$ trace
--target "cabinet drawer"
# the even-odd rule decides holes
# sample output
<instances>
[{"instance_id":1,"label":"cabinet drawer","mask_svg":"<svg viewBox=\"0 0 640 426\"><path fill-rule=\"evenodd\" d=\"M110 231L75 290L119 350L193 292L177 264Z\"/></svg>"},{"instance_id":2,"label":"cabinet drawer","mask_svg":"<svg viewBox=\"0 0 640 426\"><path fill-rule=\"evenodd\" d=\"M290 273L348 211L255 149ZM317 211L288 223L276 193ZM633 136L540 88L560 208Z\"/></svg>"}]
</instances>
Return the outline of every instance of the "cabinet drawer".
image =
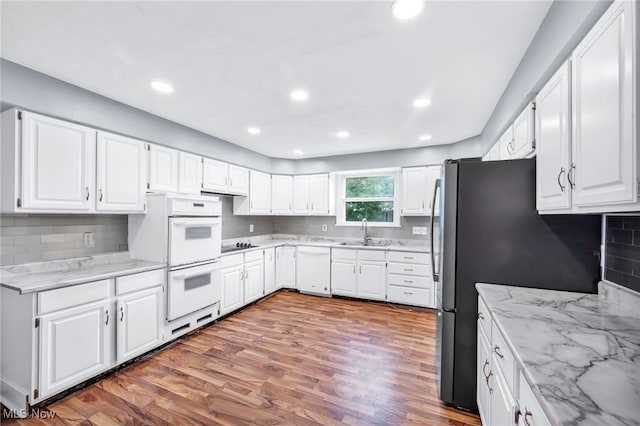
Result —
<instances>
[{"instance_id":1,"label":"cabinet drawer","mask_svg":"<svg viewBox=\"0 0 640 426\"><path fill-rule=\"evenodd\" d=\"M431 275L431 271L428 265L411 264L401 263L389 262L388 267L388 272L391 274L422 276L426 277Z\"/></svg>"},{"instance_id":2,"label":"cabinet drawer","mask_svg":"<svg viewBox=\"0 0 640 426\"><path fill-rule=\"evenodd\" d=\"M333 248L332 251L332 258L337 259L352 260L356 260L357 256L357 250L351 249L339 249Z\"/></svg>"},{"instance_id":3,"label":"cabinet drawer","mask_svg":"<svg viewBox=\"0 0 640 426\"><path fill-rule=\"evenodd\" d=\"M387 301L392 302L399 303L418 306L428 307L432 307L432 291L429 289L424 289L401 286L388 286L387 291Z\"/></svg>"},{"instance_id":4,"label":"cabinet drawer","mask_svg":"<svg viewBox=\"0 0 640 426\"><path fill-rule=\"evenodd\" d=\"M227 268L229 267L243 264L244 260L244 254L242 253L238 253L238 254L223 256L221 258L221 265L220 263L221 268Z\"/></svg>"},{"instance_id":5,"label":"cabinet drawer","mask_svg":"<svg viewBox=\"0 0 640 426\"><path fill-rule=\"evenodd\" d=\"M389 251L388 256L388 261L393 262L409 263L430 265L431 260L429 253L400 252L398 251Z\"/></svg>"},{"instance_id":6,"label":"cabinet drawer","mask_svg":"<svg viewBox=\"0 0 640 426\"><path fill-rule=\"evenodd\" d=\"M263 250L253 250L255 251L250 251L245 253L244 256L244 261L246 262L259 261L257 260L262 261L263 259L263 254L264 256Z\"/></svg>"},{"instance_id":7,"label":"cabinet drawer","mask_svg":"<svg viewBox=\"0 0 640 426\"><path fill-rule=\"evenodd\" d=\"M432 279L428 277L406 275L394 274L389 274L387 280L388 284L392 286L399 286L419 288L430 289L432 288Z\"/></svg>"},{"instance_id":8,"label":"cabinet drawer","mask_svg":"<svg viewBox=\"0 0 640 426\"><path fill-rule=\"evenodd\" d=\"M511 392L515 394L515 362L514 357L502 335L494 322L492 322L491 341L492 342L491 349L493 360L493 365L499 367L503 374L506 382Z\"/></svg>"},{"instance_id":9,"label":"cabinet drawer","mask_svg":"<svg viewBox=\"0 0 640 426\"><path fill-rule=\"evenodd\" d=\"M43 314L75 306L105 299L109 297L109 280L102 280L85 284L77 285L38 293L38 314Z\"/></svg>"},{"instance_id":10,"label":"cabinet drawer","mask_svg":"<svg viewBox=\"0 0 640 426\"><path fill-rule=\"evenodd\" d=\"M357 254L358 260L371 261L386 261L386 252L379 250L358 250Z\"/></svg>"},{"instance_id":11,"label":"cabinet drawer","mask_svg":"<svg viewBox=\"0 0 640 426\"><path fill-rule=\"evenodd\" d=\"M123 276L116 278L116 294L118 295L153 287L162 285L165 281L165 277L166 273L165 269L160 269L158 270L150 271L141 273Z\"/></svg>"},{"instance_id":12,"label":"cabinet drawer","mask_svg":"<svg viewBox=\"0 0 640 426\"><path fill-rule=\"evenodd\" d=\"M490 313L483 300L479 295L478 298L478 311L477 318L478 326L481 327L490 343L491 341L491 318Z\"/></svg>"},{"instance_id":13,"label":"cabinet drawer","mask_svg":"<svg viewBox=\"0 0 640 426\"><path fill-rule=\"evenodd\" d=\"M518 401L519 405L521 423L537 426L550 426L550 423L543 411L522 373L521 371L519 374L519 397ZM528 423L524 422L525 419Z\"/></svg>"}]
</instances>

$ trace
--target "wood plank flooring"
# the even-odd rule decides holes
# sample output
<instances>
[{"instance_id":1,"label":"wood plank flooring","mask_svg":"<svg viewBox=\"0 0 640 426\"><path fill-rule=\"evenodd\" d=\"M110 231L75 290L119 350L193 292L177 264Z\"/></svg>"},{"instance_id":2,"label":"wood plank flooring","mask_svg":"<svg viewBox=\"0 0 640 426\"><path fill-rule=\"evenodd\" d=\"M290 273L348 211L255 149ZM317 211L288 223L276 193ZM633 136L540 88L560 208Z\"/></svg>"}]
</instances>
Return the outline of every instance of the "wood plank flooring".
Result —
<instances>
[{"instance_id":1,"label":"wood plank flooring","mask_svg":"<svg viewBox=\"0 0 640 426\"><path fill-rule=\"evenodd\" d=\"M481 425L478 417L446 407L438 401L433 361L434 357L435 313L404 310L385 305L340 299L327 299L285 291L205 329L171 347L96 384L47 407L57 415L51 421L34 418L3 423L17 425L64 424L81 425L142 424L165 425L197 424L210 425L276 425L344 424L349 425L395 425L417 423L432 425Z\"/></svg>"}]
</instances>

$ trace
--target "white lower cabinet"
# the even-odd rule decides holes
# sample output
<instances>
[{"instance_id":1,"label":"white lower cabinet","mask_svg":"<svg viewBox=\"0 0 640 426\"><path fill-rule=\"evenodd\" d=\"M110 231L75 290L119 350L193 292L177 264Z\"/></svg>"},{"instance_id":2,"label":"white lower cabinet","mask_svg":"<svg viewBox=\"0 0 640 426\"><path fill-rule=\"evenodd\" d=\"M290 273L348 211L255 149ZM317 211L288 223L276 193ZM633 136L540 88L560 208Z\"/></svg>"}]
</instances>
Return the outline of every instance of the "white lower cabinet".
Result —
<instances>
[{"instance_id":1,"label":"white lower cabinet","mask_svg":"<svg viewBox=\"0 0 640 426\"><path fill-rule=\"evenodd\" d=\"M276 278L275 274L276 268L276 249L274 248L264 249L264 294L270 294L276 291Z\"/></svg>"},{"instance_id":2,"label":"white lower cabinet","mask_svg":"<svg viewBox=\"0 0 640 426\"><path fill-rule=\"evenodd\" d=\"M430 267L431 262L430 255L425 253L390 251L388 255L387 280L387 300L390 302L406 304L425 307L435 307L435 295L433 282Z\"/></svg>"},{"instance_id":3,"label":"white lower cabinet","mask_svg":"<svg viewBox=\"0 0 640 426\"><path fill-rule=\"evenodd\" d=\"M353 297L357 297L357 250L349 249L332 249L331 274L331 294Z\"/></svg>"},{"instance_id":4,"label":"white lower cabinet","mask_svg":"<svg viewBox=\"0 0 640 426\"><path fill-rule=\"evenodd\" d=\"M234 311L260 298L265 294L264 263L264 254L262 250L256 250L222 257L221 262L221 291L220 314L224 315Z\"/></svg>"},{"instance_id":5,"label":"white lower cabinet","mask_svg":"<svg viewBox=\"0 0 640 426\"><path fill-rule=\"evenodd\" d=\"M39 386L38 398L45 398L90 378L109 368L110 364L110 359L113 312L109 312L109 303L107 299L106 300L62 310L40 317Z\"/></svg>"},{"instance_id":6,"label":"white lower cabinet","mask_svg":"<svg viewBox=\"0 0 640 426\"><path fill-rule=\"evenodd\" d=\"M296 247L290 246L282 246L276 248L275 280L276 286L278 288L296 288Z\"/></svg>"},{"instance_id":7,"label":"white lower cabinet","mask_svg":"<svg viewBox=\"0 0 640 426\"><path fill-rule=\"evenodd\" d=\"M375 300L385 300L386 296L385 288L386 258L385 251L371 250L341 249L332 249L331 280L331 293L333 294Z\"/></svg>"}]
</instances>

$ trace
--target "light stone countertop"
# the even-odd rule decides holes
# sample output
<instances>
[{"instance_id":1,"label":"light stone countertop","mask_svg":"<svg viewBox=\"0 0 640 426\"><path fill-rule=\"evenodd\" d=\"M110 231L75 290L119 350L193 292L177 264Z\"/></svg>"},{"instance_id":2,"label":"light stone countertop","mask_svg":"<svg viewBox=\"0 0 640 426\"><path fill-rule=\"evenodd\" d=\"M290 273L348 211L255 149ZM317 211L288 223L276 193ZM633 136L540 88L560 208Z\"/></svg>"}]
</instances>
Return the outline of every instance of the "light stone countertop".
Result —
<instances>
[{"instance_id":1,"label":"light stone countertop","mask_svg":"<svg viewBox=\"0 0 640 426\"><path fill-rule=\"evenodd\" d=\"M248 251L280 246L284 245L307 246L353 249L412 252L425 253L430 253L429 244L428 240L396 239L380 239L372 238L372 245L362 246L362 239L333 238L303 235L275 234L271 235L264 235L246 238L234 238L222 241L222 246L232 246L237 242L244 242L253 244L258 247L224 253L223 256L241 253Z\"/></svg>"},{"instance_id":2,"label":"light stone countertop","mask_svg":"<svg viewBox=\"0 0 640 426\"><path fill-rule=\"evenodd\" d=\"M640 425L640 309L639 294L603 281L600 285L600 295L547 290L477 283L476 287L491 313L493 319L505 337L525 377L550 421L555 425ZM627 303L619 304L621 291Z\"/></svg>"},{"instance_id":3,"label":"light stone countertop","mask_svg":"<svg viewBox=\"0 0 640 426\"><path fill-rule=\"evenodd\" d=\"M21 294L25 294L75 285L110 278L164 268L167 264L141 260L131 259L129 252L119 252L117 253L96 255L64 260L23 264L0 268L0 284L4 287L17 291Z\"/></svg>"}]
</instances>

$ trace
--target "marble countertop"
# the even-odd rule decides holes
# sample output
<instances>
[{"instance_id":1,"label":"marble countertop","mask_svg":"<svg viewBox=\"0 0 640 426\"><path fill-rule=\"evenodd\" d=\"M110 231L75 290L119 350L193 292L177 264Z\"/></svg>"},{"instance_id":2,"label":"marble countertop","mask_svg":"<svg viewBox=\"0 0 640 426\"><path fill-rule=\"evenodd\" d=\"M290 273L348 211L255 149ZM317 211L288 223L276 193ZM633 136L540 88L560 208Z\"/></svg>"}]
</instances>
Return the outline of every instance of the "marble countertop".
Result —
<instances>
[{"instance_id":1,"label":"marble countertop","mask_svg":"<svg viewBox=\"0 0 640 426\"><path fill-rule=\"evenodd\" d=\"M536 289L478 283L476 287L510 346L525 377L550 421L555 425L640 425L640 309L631 310L607 295L609 291L602 288L607 283L600 283L600 295Z\"/></svg>"},{"instance_id":2,"label":"marble countertop","mask_svg":"<svg viewBox=\"0 0 640 426\"><path fill-rule=\"evenodd\" d=\"M222 246L233 246L237 242L250 243L258 247L245 249L246 251L286 245L300 245L324 247L353 249L374 250L415 252L424 253L429 253L430 251L427 240L393 239L371 239L371 245L362 246L362 239L330 238L314 236L279 234L275 234L244 238L223 240ZM223 256L235 254L244 252L245 250L238 250L222 254Z\"/></svg>"},{"instance_id":3,"label":"marble countertop","mask_svg":"<svg viewBox=\"0 0 640 426\"><path fill-rule=\"evenodd\" d=\"M162 263L131 259L128 252L121 252L117 253L97 255L57 261L31 263L0 268L0 284L4 287L12 289L24 294L64 287L110 278L164 268L166 264Z\"/></svg>"}]
</instances>

